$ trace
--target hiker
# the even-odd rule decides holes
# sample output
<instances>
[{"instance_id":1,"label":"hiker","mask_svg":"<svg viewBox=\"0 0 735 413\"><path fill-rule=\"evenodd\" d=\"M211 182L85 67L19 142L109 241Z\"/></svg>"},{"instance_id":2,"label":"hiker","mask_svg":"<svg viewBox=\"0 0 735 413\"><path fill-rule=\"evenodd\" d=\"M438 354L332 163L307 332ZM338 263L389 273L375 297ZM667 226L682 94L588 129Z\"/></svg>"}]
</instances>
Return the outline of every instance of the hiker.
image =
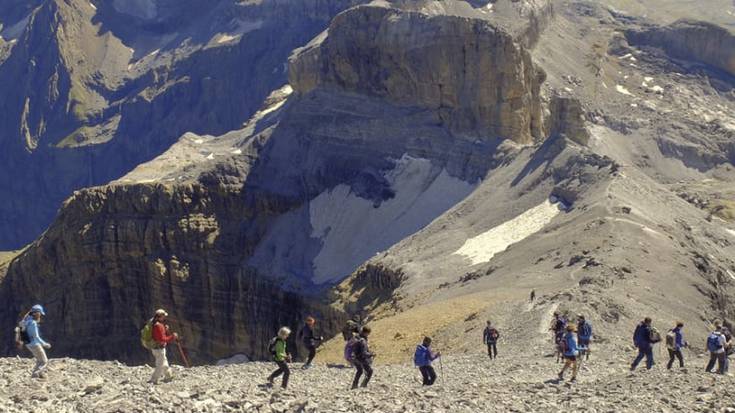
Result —
<instances>
[{"instance_id":1,"label":"hiker","mask_svg":"<svg viewBox=\"0 0 735 413\"><path fill-rule=\"evenodd\" d=\"M535 300L536 295L535 290L531 290L530 297L530 302L534 302Z\"/></svg>"},{"instance_id":2,"label":"hiker","mask_svg":"<svg viewBox=\"0 0 735 413\"><path fill-rule=\"evenodd\" d=\"M560 343L560 347L565 361L562 369L558 375L559 380L563 380L565 371L571 367L572 371L572 376L570 380L572 382L576 382L576 377L578 368L577 359L579 352L576 335L576 329L574 325L568 325L564 336Z\"/></svg>"},{"instance_id":3,"label":"hiker","mask_svg":"<svg viewBox=\"0 0 735 413\"><path fill-rule=\"evenodd\" d=\"M277 336L272 339L269 346L269 350L273 356L273 361L277 364L278 368L268 378L268 387L273 387L274 379L283 374L281 385L283 389L287 388L290 375L288 364L291 360L291 356L287 351L287 340L291 333L289 328L284 326L279 329Z\"/></svg>"},{"instance_id":4,"label":"hiker","mask_svg":"<svg viewBox=\"0 0 735 413\"><path fill-rule=\"evenodd\" d=\"M36 303L23 318L19 326L19 336L22 342L35 358L36 363L32 371L31 378L45 378L45 372L48 366L48 360L45 349L51 349L51 344L41 338L39 325L42 317L46 315L42 305Z\"/></svg>"},{"instance_id":5,"label":"hiker","mask_svg":"<svg viewBox=\"0 0 735 413\"><path fill-rule=\"evenodd\" d=\"M646 317L643 321L638 324L634 332L633 340L635 346L638 350L638 354L631 365L630 370L634 371L640 362L645 356L646 360L646 368L650 370L655 363L654 362L653 345L658 341L660 341L660 337L656 337L657 333L652 326L652 320L650 317Z\"/></svg>"},{"instance_id":6,"label":"hiker","mask_svg":"<svg viewBox=\"0 0 735 413\"><path fill-rule=\"evenodd\" d=\"M302 369L308 369L313 365L311 364L316 354L316 350L323 340L323 336L316 337L314 333L314 328L316 321L314 317L308 316L305 321L305 323L299 334L304 345L308 352L308 357L306 363L302 367Z\"/></svg>"},{"instance_id":7,"label":"hiker","mask_svg":"<svg viewBox=\"0 0 735 413\"><path fill-rule=\"evenodd\" d=\"M365 377L361 385L361 386L366 388L373 374L372 362L375 355L369 351L368 338L372 330L367 326L361 328L360 334L352 349L353 353L353 364L356 370L351 389L357 389L361 375L365 372Z\"/></svg>"},{"instance_id":8,"label":"hiker","mask_svg":"<svg viewBox=\"0 0 735 413\"><path fill-rule=\"evenodd\" d=\"M727 359L725 347L727 343L725 335L723 334L721 325L716 324L715 329L707 338L707 349L710 353L710 359L705 369L706 373L711 373L716 361L718 365L718 374L726 374L726 359Z\"/></svg>"},{"instance_id":9,"label":"hiker","mask_svg":"<svg viewBox=\"0 0 735 413\"><path fill-rule=\"evenodd\" d=\"M729 357L733 352L732 334L730 330L727 326L723 325L722 328L722 332L725 337L726 341L725 348L725 374L728 374L729 368Z\"/></svg>"},{"instance_id":10,"label":"hiker","mask_svg":"<svg viewBox=\"0 0 735 413\"><path fill-rule=\"evenodd\" d=\"M668 371L672 368L675 359L678 359L680 368L684 368L684 362L682 348L689 346L684 340L682 330L684 325L683 322L679 321L674 328L669 331L666 336L666 344L670 359L667 366Z\"/></svg>"},{"instance_id":11,"label":"hiker","mask_svg":"<svg viewBox=\"0 0 735 413\"><path fill-rule=\"evenodd\" d=\"M359 334L360 328L359 323L351 319L346 321L346 323L342 330L342 334L345 341L348 341Z\"/></svg>"},{"instance_id":12,"label":"hiker","mask_svg":"<svg viewBox=\"0 0 735 413\"><path fill-rule=\"evenodd\" d=\"M578 342L580 349L580 356L584 355L585 359L589 361L589 356L591 351L590 346L593 333L592 330L592 325L586 320L584 315L580 314L578 316L577 332L578 330Z\"/></svg>"},{"instance_id":13,"label":"hiker","mask_svg":"<svg viewBox=\"0 0 735 413\"><path fill-rule=\"evenodd\" d=\"M488 354L491 359L497 358L497 341L499 338L499 333L497 329L493 326L491 321L489 319L483 333L483 343L487 345Z\"/></svg>"},{"instance_id":14,"label":"hiker","mask_svg":"<svg viewBox=\"0 0 735 413\"><path fill-rule=\"evenodd\" d=\"M422 344L417 346L414 356L414 363L419 369L422 376L422 385L427 386L433 385L437 377L436 373L432 366L432 361L433 361L441 356L440 352L435 353L430 350L432 339L429 337L424 337Z\"/></svg>"},{"instance_id":15,"label":"hiker","mask_svg":"<svg viewBox=\"0 0 735 413\"><path fill-rule=\"evenodd\" d=\"M553 312L553 319L549 330L553 332L553 338L556 351L557 359L557 363L560 362L563 357L563 355L560 349L561 347L561 342L564 336L566 327L567 325L567 321L565 317L561 316L558 312Z\"/></svg>"},{"instance_id":16,"label":"hiker","mask_svg":"<svg viewBox=\"0 0 735 413\"><path fill-rule=\"evenodd\" d=\"M166 350L167 345L178 340L178 334L170 332L168 325L165 324L168 314L164 309L159 309L155 311L152 321L152 336L153 344L151 351L155 360L155 369L148 383L157 384L163 376L165 382L169 382L174 378L167 359Z\"/></svg>"}]
</instances>

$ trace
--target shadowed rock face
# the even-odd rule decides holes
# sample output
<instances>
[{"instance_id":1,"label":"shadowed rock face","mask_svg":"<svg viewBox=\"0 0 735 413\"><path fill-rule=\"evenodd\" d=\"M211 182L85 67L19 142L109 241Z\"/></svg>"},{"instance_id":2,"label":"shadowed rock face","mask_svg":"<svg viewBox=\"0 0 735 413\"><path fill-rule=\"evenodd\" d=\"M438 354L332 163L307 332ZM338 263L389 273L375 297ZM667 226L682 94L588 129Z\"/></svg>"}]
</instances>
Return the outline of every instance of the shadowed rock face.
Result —
<instances>
[{"instance_id":1,"label":"shadowed rock face","mask_svg":"<svg viewBox=\"0 0 735 413\"><path fill-rule=\"evenodd\" d=\"M147 361L148 356L140 347L138 330L155 308L162 307L170 311L172 327L181 333L194 362L209 363L236 353L244 353L253 358L267 358L267 342L281 325L298 326L305 315L314 313L320 320L320 328L324 335L335 333L343 321L342 315L296 293L284 292L281 286L241 265L244 256L253 248L255 222L285 207L265 200L258 205L248 205L239 192L220 185L209 187L193 184L180 186L148 185L102 187L79 192L66 202L56 223L18 260L13 263L2 286L3 325L11 325L32 301L45 302L48 314L43 330L58 353L87 358L118 359L136 363ZM7 354L13 350L5 342L1 351Z\"/></svg>"},{"instance_id":2,"label":"shadowed rock face","mask_svg":"<svg viewBox=\"0 0 735 413\"><path fill-rule=\"evenodd\" d=\"M485 21L443 15L435 16L380 7L361 6L342 13L334 19L328 31L298 53L291 61L290 82L298 93L306 93L316 88L336 88L356 93L379 97L398 104L418 106L435 111L452 132L484 136L509 138L520 143L530 143L541 138L541 119L539 89L545 75L533 65L529 55L509 34Z\"/></svg>"}]
</instances>

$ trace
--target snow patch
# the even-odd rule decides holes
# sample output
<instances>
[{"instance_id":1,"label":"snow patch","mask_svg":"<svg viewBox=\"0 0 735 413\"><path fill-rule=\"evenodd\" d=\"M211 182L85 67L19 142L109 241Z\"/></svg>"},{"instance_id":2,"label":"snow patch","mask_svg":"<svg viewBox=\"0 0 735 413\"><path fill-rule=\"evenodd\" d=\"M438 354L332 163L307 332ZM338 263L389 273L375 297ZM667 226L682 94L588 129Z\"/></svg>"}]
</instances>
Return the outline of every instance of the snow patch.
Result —
<instances>
[{"instance_id":1,"label":"snow patch","mask_svg":"<svg viewBox=\"0 0 735 413\"><path fill-rule=\"evenodd\" d=\"M616 91L622 94L630 96L634 96L632 93L623 86L619 84L617 85L616 86Z\"/></svg>"},{"instance_id":2,"label":"snow patch","mask_svg":"<svg viewBox=\"0 0 735 413\"><path fill-rule=\"evenodd\" d=\"M521 241L539 231L561 212L560 204L554 204L548 199L539 205L510 220L503 223L473 238L467 240L454 254L463 256L471 260L472 265L490 261L496 254L505 250L509 246Z\"/></svg>"},{"instance_id":3,"label":"snow patch","mask_svg":"<svg viewBox=\"0 0 735 413\"><path fill-rule=\"evenodd\" d=\"M444 169L433 166L429 160L403 156L385 177L396 196L377 205L374 201L362 198L352 192L350 186L342 184L322 193L312 200L309 206L309 217L312 229L311 237L321 240L321 249L313 260L314 282L318 284L342 279L371 257L418 231L470 194L477 186L450 176Z\"/></svg>"},{"instance_id":4,"label":"snow patch","mask_svg":"<svg viewBox=\"0 0 735 413\"><path fill-rule=\"evenodd\" d=\"M727 228L724 230L731 234L734 238L735 236L735 230Z\"/></svg>"}]
</instances>

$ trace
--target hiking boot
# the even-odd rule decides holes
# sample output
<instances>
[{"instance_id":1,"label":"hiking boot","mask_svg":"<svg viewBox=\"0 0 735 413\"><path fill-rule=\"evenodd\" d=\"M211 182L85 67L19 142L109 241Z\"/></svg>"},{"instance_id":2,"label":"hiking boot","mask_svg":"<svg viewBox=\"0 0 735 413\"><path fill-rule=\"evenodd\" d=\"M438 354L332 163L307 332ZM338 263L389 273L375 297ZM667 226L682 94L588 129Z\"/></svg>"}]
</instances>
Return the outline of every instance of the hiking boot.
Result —
<instances>
[{"instance_id":1,"label":"hiking boot","mask_svg":"<svg viewBox=\"0 0 735 413\"><path fill-rule=\"evenodd\" d=\"M304 364L302 367L303 370L305 370L309 369L313 367L311 364Z\"/></svg>"},{"instance_id":2,"label":"hiking boot","mask_svg":"<svg viewBox=\"0 0 735 413\"><path fill-rule=\"evenodd\" d=\"M563 373L559 373L558 375L558 379L561 380L563 380L564 376Z\"/></svg>"},{"instance_id":3,"label":"hiking boot","mask_svg":"<svg viewBox=\"0 0 735 413\"><path fill-rule=\"evenodd\" d=\"M572 377L570 380L570 383L576 383L577 380L576 377Z\"/></svg>"}]
</instances>

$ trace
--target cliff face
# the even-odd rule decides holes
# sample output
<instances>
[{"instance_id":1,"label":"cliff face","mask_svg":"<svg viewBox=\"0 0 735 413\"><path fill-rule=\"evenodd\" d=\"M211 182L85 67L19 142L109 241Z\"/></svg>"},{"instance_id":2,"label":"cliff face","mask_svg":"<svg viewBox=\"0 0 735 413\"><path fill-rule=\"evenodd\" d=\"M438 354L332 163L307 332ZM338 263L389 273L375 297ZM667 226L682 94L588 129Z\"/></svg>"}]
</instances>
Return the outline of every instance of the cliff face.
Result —
<instances>
[{"instance_id":1,"label":"cliff face","mask_svg":"<svg viewBox=\"0 0 735 413\"><path fill-rule=\"evenodd\" d=\"M254 358L266 358L267 342L281 325L298 326L306 314L318 315L323 335L335 333L344 321L340 314L296 293L284 292L281 286L264 278L240 264L254 242L248 228L255 226L253 222L273 213L266 202L257 207L243 202L240 192L219 186L190 185L163 185L111 186L80 191L66 202L55 224L18 259L13 262L2 286L3 324L8 325L33 301L45 302L49 316L44 326L44 333L55 346L56 353L88 358L115 358L133 362L147 361L148 355L140 348L138 330L154 309L162 306L171 313L172 327L181 333L195 363L211 362L240 352ZM13 350L6 345L1 349L5 354Z\"/></svg>"},{"instance_id":2,"label":"cliff face","mask_svg":"<svg viewBox=\"0 0 735 413\"><path fill-rule=\"evenodd\" d=\"M529 54L507 33L483 20L441 15L436 16L381 7L365 6L352 9L337 16L326 32L291 59L290 82L297 92L304 94L316 88L333 88L382 98L398 104L418 106L434 111L453 132L509 138L521 143L530 143L541 138L541 119L539 89L545 75L533 65Z\"/></svg>"}]
</instances>

